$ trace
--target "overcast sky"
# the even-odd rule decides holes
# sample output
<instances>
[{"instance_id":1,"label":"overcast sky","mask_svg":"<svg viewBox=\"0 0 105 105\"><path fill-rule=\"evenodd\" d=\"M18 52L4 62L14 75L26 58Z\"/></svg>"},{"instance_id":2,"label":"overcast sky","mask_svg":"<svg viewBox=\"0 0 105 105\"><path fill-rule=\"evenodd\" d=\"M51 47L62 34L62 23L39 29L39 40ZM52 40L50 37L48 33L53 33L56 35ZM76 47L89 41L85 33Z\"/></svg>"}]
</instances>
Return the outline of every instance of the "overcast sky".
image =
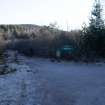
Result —
<instances>
[{"instance_id":1,"label":"overcast sky","mask_svg":"<svg viewBox=\"0 0 105 105\"><path fill-rule=\"evenodd\" d=\"M87 23L90 15L90 11L92 8L92 7L94 0L0 0L0 24L30 24L45 25L49 25L50 23L54 23L56 21L61 29L65 29L66 30L68 25L69 30L74 29L76 29L81 28L81 27L84 22Z\"/></svg>"}]
</instances>

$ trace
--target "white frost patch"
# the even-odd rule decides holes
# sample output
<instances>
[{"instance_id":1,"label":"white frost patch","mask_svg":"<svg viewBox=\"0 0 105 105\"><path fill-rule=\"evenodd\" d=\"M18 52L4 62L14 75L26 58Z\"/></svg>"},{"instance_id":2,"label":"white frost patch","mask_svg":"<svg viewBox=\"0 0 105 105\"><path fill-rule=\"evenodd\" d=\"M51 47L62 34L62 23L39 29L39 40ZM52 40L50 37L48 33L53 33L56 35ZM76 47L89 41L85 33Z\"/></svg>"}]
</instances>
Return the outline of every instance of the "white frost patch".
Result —
<instances>
[{"instance_id":1,"label":"white frost patch","mask_svg":"<svg viewBox=\"0 0 105 105\"><path fill-rule=\"evenodd\" d=\"M0 75L0 105L37 105L38 102L39 104L40 99L38 99L38 94L40 93L37 93L37 89L40 85L38 80L37 82L37 79L33 73L29 66L24 63L20 64L14 62L12 63L8 63L6 64L10 67L8 68L16 69L16 71L12 73L9 73L4 75ZM9 59L11 58L12 60L11 54L10 52Z\"/></svg>"}]
</instances>

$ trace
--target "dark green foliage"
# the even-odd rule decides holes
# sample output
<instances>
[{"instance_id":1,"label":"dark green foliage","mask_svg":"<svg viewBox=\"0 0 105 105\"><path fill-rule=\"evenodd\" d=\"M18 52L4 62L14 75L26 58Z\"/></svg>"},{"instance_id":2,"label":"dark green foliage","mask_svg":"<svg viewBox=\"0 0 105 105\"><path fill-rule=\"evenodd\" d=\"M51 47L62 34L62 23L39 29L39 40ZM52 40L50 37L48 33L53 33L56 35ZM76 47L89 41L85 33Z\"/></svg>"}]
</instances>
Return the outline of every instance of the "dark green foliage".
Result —
<instances>
[{"instance_id":1,"label":"dark green foliage","mask_svg":"<svg viewBox=\"0 0 105 105\"><path fill-rule=\"evenodd\" d=\"M104 22L102 18L101 12L102 12L100 1L98 1L96 0L94 6L93 11L92 9L91 16L89 26L84 28L83 32L82 35L83 33L82 39L83 37L83 41L82 45L83 44L81 48L83 52L81 53L85 54L86 57L87 55L87 58L91 57L89 58L95 57L93 58L98 57L105 57L105 27Z\"/></svg>"},{"instance_id":2,"label":"dark green foliage","mask_svg":"<svg viewBox=\"0 0 105 105\"><path fill-rule=\"evenodd\" d=\"M5 32L7 32L7 29L5 25L0 25L0 29L1 29Z\"/></svg>"}]
</instances>

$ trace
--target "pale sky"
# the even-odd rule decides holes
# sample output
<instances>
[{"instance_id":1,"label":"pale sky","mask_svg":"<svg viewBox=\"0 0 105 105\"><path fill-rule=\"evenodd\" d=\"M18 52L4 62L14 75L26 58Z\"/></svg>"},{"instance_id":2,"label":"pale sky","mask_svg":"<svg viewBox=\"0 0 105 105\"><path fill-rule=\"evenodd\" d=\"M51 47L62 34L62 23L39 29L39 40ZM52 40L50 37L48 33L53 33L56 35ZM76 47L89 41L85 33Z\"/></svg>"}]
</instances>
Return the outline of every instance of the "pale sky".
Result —
<instances>
[{"instance_id":1,"label":"pale sky","mask_svg":"<svg viewBox=\"0 0 105 105\"><path fill-rule=\"evenodd\" d=\"M50 23L54 23L56 21L61 29L67 30L67 25L69 30L74 29L80 29L84 22L87 23L88 23L88 19L90 15L90 10L92 10L92 8L94 0L0 0L0 24L30 24L45 25L49 25Z\"/></svg>"}]
</instances>

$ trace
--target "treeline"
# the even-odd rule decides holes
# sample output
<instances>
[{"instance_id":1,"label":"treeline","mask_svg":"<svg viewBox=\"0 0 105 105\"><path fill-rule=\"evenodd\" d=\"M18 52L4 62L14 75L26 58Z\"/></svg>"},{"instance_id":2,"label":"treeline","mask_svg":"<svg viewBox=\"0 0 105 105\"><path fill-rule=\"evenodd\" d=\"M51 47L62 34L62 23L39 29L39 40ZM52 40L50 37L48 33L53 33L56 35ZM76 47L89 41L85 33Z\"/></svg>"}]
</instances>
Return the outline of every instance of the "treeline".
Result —
<instances>
[{"instance_id":1,"label":"treeline","mask_svg":"<svg viewBox=\"0 0 105 105\"><path fill-rule=\"evenodd\" d=\"M13 46L14 49L19 49L17 50L25 54L32 55L40 56L49 57L53 57L57 56L54 54L56 54L56 50L64 46L65 45L71 45L76 47L77 46L76 42L78 41L76 36L80 37L79 36L78 31L74 32L76 33L72 32L71 33L73 34L68 33L70 32L56 30L54 29L49 29L49 27L43 27L39 32L35 34L35 33L30 34L30 37L29 35L28 37L29 33L27 36L26 34L24 38L22 33L19 38L19 40L18 37L16 37L14 38L18 40L15 40L13 45L13 42L13 40L10 46L11 47Z\"/></svg>"},{"instance_id":2,"label":"treeline","mask_svg":"<svg viewBox=\"0 0 105 105\"><path fill-rule=\"evenodd\" d=\"M20 52L30 56L36 56L51 57L55 57L56 51L58 49L66 45L71 45L76 48L79 44L80 36L81 31L79 30L72 31L70 32L59 30L58 29L53 27L47 26L37 27L31 26L31 28L29 28L29 26L22 25L22 29L21 29L21 25L20 27L17 25L9 25L11 26L10 29L9 28L9 26L3 25L1 27L0 25L0 29L2 29L1 35L2 39L6 44L8 49L17 50ZM17 29L16 26L20 29L19 31ZM4 27L8 29L6 29L4 30ZM31 32L27 33L29 32L27 31L33 31ZM5 30L10 30L9 31L5 31ZM23 28L24 27L26 28Z\"/></svg>"}]
</instances>

